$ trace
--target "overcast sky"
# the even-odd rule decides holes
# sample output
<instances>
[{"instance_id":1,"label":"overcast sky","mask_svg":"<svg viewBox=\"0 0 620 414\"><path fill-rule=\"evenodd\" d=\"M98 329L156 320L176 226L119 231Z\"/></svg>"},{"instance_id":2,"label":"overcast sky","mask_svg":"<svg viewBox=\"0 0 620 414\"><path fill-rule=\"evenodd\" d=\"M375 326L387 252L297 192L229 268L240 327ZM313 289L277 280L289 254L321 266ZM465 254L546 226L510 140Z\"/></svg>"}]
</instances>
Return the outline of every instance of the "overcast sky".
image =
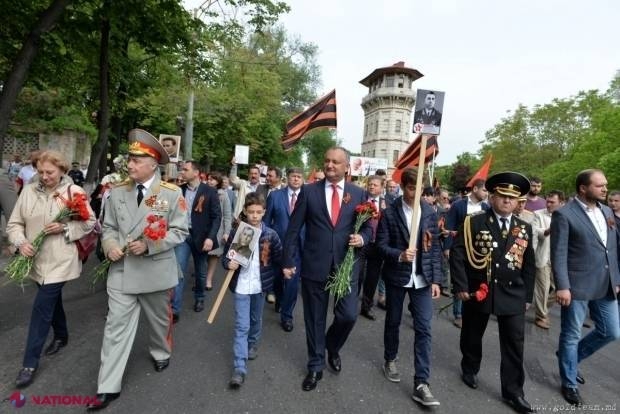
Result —
<instances>
[{"instance_id":1,"label":"overcast sky","mask_svg":"<svg viewBox=\"0 0 620 414\"><path fill-rule=\"evenodd\" d=\"M573 0L523 0L517 1L465 0L387 0L379 1L357 0L285 0L292 10L280 20L289 33L318 46L318 62L321 68L323 84L319 96L336 87L338 111L338 136L347 148L355 152L361 151L364 118L360 103L368 90L358 82L376 69L403 60L407 66L418 70L425 76L414 83L415 88L440 90L446 92L437 164L444 165L455 161L458 154L466 151L477 152L484 134L520 103L530 106L573 95L579 91L593 89L606 90L616 71L620 69L620 0L593 0L589 2ZM191 5L199 1L185 1Z\"/></svg>"}]
</instances>

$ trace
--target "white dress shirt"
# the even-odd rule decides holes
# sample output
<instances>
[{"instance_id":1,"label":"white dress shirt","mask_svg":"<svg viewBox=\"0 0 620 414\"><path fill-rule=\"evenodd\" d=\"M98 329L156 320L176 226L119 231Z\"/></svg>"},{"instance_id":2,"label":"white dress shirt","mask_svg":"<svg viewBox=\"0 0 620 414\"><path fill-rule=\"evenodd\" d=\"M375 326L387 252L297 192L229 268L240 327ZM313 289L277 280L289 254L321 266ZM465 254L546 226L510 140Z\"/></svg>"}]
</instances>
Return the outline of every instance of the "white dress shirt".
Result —
<instances>
[{"instance_id":1,"label":"white dress shirt","mask_svg":"<svg viewBox=\"0 0 620 414\"><path fill-rule=\"evenodd\" d=\"M260 274L260 269L259 254L257 254L258 246L252 253L249 261L249 265L246 267L242 267L239 273L235 292L239 294L246 294L248 295L261 293L262 289Z\"/></svg>"},{"instance_id":2,"label":"white dress shirt","mask_svg":"<svg viewBox=\"0 0 620 414\"><path fill-rule=\"evenodd\" d=\"M598 205L594 208L591 208L581 201L578 196L574 198L584 210L595 228L600 238L604 245L608 244L607 243L607 225L606 220L603 214L601 209Z\"/></svg>"},{"instance_id":3,"label":"white dress shirt","mask_svg":"<svg viewBox=\"0 0 620 414\"><path fill-rule=\"evenodd\" d=\"M332 183L326 180L325 183L325 198L328 212L331 218L332 217L331 204L333 190ZM343 179L336 184L340 202L341 207L342 205L342 200L343 200L345 180Z\"/></svg>"},{"instance_id":4,"label":"white dress shirt","mask_svg":"<svg viewBox=\"0 0 620 414\"><path fill-rule=\"evenodd\" d=\"M412 263L412 271L410 279L408 283L403 287L408 288L414 287L415 289L419 289L428 286L428 284L422 275L416 273L416 268L417 252L416 257ZM402 204L403 208L403 212L406 218L407 224L408 229L411 229L411 226L413 218L413 209L404 202ZM418 230L420 225L421 217L421 211L418 217Z\"/></svg>"}]
</instances>

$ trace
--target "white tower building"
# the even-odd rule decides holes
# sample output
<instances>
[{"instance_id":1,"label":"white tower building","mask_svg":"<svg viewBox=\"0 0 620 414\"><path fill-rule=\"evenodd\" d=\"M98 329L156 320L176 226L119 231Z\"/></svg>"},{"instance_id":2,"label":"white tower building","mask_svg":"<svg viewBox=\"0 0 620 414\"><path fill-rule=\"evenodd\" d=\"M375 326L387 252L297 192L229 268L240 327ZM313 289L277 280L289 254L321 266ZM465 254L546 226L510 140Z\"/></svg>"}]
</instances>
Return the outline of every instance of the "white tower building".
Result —
<instances>
[{"instance_id":1,"label":"white tower building","mask_svg":"<svg viewBox=\"0 0 620 414\"><path fill-rule=\"evenodd\" d=\"M408 146L411 135L411 115L415 102L416 93L412 86L413 82L423 76L420 72L415 69L405 67L404 62L400 61L391 66L376 69L366 77L359 82L368 88L368 93L362 100L361 105L364 111L364 128L362 146L362 157L385 158L388 162L388 177L392 174L394 164L400 155Z\"/></svg>"}]
</instances>

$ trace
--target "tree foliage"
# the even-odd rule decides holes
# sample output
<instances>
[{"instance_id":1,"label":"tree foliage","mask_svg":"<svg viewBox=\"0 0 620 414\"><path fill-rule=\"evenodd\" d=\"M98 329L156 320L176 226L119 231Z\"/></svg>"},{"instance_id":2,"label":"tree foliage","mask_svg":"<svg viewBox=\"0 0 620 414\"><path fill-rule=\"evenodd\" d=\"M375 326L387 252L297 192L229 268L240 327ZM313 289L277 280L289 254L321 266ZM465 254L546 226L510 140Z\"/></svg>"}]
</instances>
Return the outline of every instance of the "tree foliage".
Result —
<instances>
[{"instance_id":1,"label":"tree foliage","mask_svg":"<svg viewBox=\"0 0 620 414\"><path fill-rule=\"evenodd\" d=\"M609 188L620 188L620 71L610 84L610 88L603 93L596 90L580 92L573 97L553 99L550 103L529 108L520 105L486 133L486 138L477 154L463 153L452 167L453 174L464 165L470 168L470 175L474 173L488 154L493 154L491 173L508 170L521 172L527 176L537 175L543 179L545 190L556 188L569 193L574 192L574 179L579 171L589 168L599 168L604 171L609 182ZM452 189L457 190L457 181L451 181Z\"/></svg>"}]
</instances>

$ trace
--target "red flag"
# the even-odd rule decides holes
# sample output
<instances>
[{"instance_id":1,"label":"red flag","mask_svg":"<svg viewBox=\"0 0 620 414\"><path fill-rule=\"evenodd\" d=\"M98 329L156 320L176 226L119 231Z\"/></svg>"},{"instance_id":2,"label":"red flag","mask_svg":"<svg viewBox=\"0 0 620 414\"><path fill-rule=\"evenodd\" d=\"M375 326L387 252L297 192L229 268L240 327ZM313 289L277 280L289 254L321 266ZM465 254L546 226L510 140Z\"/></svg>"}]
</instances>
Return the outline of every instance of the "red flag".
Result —
<instances>
[{"instance_id":1,"label":"red flag","mask_svg":"<svg viewBox=\"0 0 620 414\"><path fill-rule=\"evenodd\" d=\"M472 188L476 180L481 179L486 180L488 176L490 168L492 161L492 154L490 154L488 158L474 175L467 183L465 187L470 188Z\"/></svg>"},{"instance_id":2,"label":"red flag","mask_svg":"<svg viewBox=\"0 0 620 414\"><path fill-rule=\"evenodd\" d=\"M400 183L400 178L404 169L411 167L417 167L419 164L422 139L422 134L418 134L416 138L408 147L399 158L395 165L396 170L392 174L392 179L398 183ZM424 156L424 162L425 164L431 161L439 152L438 147L437 136L433 135L427 138L426 149Z\"/></svg>"},{"instance_id":3,"label":"red flag","mask_svg":"<svg viewBox=\"0 0 620 414\"><path fill-rule=\"evenodd\" d=\"M289 150L301 140L306 133L315 128L328 127L336 128L337 124L336 101L336 92L335 89L316 102L307 109L290 120L286 125L286 129L281 142L282 146L285 151Z\"/></svg>"}]
</instances>

